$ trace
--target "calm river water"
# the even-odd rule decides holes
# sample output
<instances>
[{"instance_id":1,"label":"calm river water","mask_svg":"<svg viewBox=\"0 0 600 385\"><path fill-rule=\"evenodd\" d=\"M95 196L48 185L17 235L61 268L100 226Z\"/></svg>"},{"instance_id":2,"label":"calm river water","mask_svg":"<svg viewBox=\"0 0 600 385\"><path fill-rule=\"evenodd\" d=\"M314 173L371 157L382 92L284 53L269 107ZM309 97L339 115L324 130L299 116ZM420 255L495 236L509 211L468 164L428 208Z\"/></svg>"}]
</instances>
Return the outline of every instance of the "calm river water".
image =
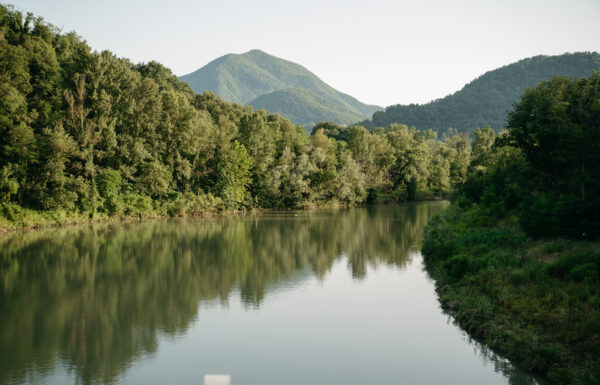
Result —
<instances>
[{"instance_id":1,"label":"calm river water","mask_svg":"<svg viewBox=\"0 0 600 385\"><path fill-rule=\"evenodd\" d=\"M0 384L66 384L70 383L161 384L203 384L205 374L231 375L231 385L509 384L537 384L536 380L468 338L439 307L432 282L423 270L419 246L423 228L430 216L445 206L440 202L395 206L331 210L271 212L257 216L245 215L219 218L151 221L131 224L104 224L0 235Z\"/></svg>"}]
</instances>

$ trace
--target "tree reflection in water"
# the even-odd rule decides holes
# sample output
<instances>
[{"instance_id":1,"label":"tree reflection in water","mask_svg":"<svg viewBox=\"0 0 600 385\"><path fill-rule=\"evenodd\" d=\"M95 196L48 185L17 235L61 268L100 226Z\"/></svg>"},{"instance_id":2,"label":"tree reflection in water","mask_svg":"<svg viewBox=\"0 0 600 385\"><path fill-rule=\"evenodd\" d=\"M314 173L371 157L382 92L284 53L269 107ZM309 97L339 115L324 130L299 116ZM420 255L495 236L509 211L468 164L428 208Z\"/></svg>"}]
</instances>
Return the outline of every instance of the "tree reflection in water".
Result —
<instances>
[{"instance_id":1,"label":"tree reflection in water","mask_svg":"<svg viewBox=\"0 0 600 385\"><path fill-rule=\"evenodd\" d=\"M131 224L103 224L4 234L0 238L0 383L20 381L52 371L59 364L73 371L79 383L112 382L139 357L156 351L160 335L177 335L185 333L199 313L199 305L210 300L226 303L233 290L239 290L244 304L258 308L271 289L302 271L310 271L321 280L339 257L346 256L353 277L360 279L365 276L369 264L385 263L401 267L407 263L410 251L417 250L426 221L444 204L433 202L398 206L293 212L273 212L258 216L245 216L192 220L153 221Z\"/></svg>"}]
</instances>

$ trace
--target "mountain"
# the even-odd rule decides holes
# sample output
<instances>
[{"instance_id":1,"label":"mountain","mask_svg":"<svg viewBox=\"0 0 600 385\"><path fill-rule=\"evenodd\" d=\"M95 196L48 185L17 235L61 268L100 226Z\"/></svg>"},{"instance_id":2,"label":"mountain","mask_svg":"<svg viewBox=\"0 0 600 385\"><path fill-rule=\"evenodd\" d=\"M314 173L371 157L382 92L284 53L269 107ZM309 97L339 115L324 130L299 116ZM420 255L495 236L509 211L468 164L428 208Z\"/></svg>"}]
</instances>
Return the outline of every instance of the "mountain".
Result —
<instances>
[{"instance_id":1,"label":"mountain","mask_svg":"<svg viewBox=\"0 0 600 385\"><path fill-rule=\"evenodd\" d=\"M342 107L330 99L321 96L307 89L301 88L288 88L276 91L258 97L248 104L257 109L263 108L268 111L274 111L291 120L306 127L312 127L318 123L324 121L332 121L341 124L350 124L364 117L365 116L351 109Z\"/></svg>"},{"instance_id":2,"label":"mountain","mask_svg":"<svg viewBox=\"0 0 600 385\"><path fill-rule=\"evenodd\" d=\"M364 104L351 96L340 92L328 85L301 65L275 57L259 50L252 50L243 54L229 54L216 59L196 71L178 78L188 83L195 92L200 93L210 89L225 100L241 104L250 104L259 108L270 106L269 111L278 113L289 118L295 123L308 125L320 121L332 121L343 124L351 123L369 116L382 108L378 106ZM285 96L284 101L274 100L279 96ZM325 102L322 106L318 105Z\"/></svg>"},{"instance_id":3,"label":"mountain","mask_svg":"<svg viewBox=\"0 0 600 385\"><path fill-rule=\"evenodd\" d=\"M453 94L426 104L394 105L373 114L372 119L358 123L368 128L385 127L392 123L401 123L421 129L431 129L442 132L451 127L461 132L472 133L476 128L490 126L497 130L504 128L507 113L527 88L558 75L566 75L576 77L588 77L595 71L600 70L600 54L593 52L586 52L549 56L539 56L531 57L486 73L466 85L459 91Z\"/></svg>"}]
</instances>

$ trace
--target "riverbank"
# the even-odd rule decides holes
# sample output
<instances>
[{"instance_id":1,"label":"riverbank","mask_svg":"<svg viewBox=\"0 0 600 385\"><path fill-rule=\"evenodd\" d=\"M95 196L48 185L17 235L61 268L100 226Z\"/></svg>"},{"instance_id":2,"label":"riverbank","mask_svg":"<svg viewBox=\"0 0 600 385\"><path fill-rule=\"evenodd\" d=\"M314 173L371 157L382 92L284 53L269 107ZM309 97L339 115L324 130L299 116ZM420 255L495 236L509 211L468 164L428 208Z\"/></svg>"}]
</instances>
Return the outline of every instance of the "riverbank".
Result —
<instances>
[{"instance_id":1,"label":"riverbank","mask_svg":"<svg viewBox=\"0 0 600 385\"><path fill-rule=\"evenodd\" d=\"M57 210L49 210L45 211L28 209L15 205L0 204L0 232L14 231L19 230L27 230L83 224L110 222L128 222L159 218L180 217L184 216L195 217L210 216L220 214L239 213L239 211L228 211L215 208L200 210L195 210L187 212L184 210L175 212L171 211L164 207L150 208L143 211L130 211L111 215L102 212L96 213L92 216L87 213L83 213L75 211ZM252 208L249 212L258 210Z\"/></svg>"},{"instance_id":2,"label":"riverbank","mask_svg":"<svg viewBox=\"0 0 600 385\"><path fill-rule=\"evenodd\" d=\"M520 361L527 370L543 374L556 384L600 384L600 242L551 239L532 240L524 234L514 216L496 219L492 211L474 206L465 209L455 204L433 218L426 227L422 252L427 270L436 282L436 288L442 308L453 316L462 328L508 358Z\"/></svg>"},{"instance_id":3,"label":"riverbank","mask_svg":"<svg viewBox=\"0 0 600 385\"><path fill-rule=\"evenodd\" d=\"M25 208L15 204L0 203L0 232L19 230L31 230L41 228L58 227L70 225L109 222L128 222L152 219L178 217L202 217L246 213L260 213L277 209L254 207L244 210L228 210L224 208L220 200L210 195L205 195L196 200L190 199L180 199L173 202L149 201L123 209L117 214L110 214L102 211L96 212L91 218L89 213L82 213L77 211L57 210L36 210ZM373 200L367 203L349 205L334 201L317 203L307 202L300 207L292 208L281 208L277 210L308 210L328 208L353 207L394 204L416 202L438 201L445 200L448 196L432 195L423 195L411 202L401 202L385 194L378 194Z\"/></svg>"},{"instance_id":4,"label":"riverbank","mask_svg":"<svg viewBox=\"0 0 600 385\"><path fill-rule=\"evenodd\" d=\"M91 219L89 213L71 212L63 210L50 210L46 211L29 209L14 205L0 204L0 233L12 231L44 229L49 228L85 224L119 222L125 223L155 219L162 219L178 217L187 217L194 218L224 215L253 214L258 214L275 210L276 209L254 207L246 210L227 210L223 208L213 207L202 209L179 208L179 210L170 210L164 207L160 207L156 209L149 209L143 212L130 212L117 215L109 215L105 213L96 213ZM299 208L289 208L286 210L310 210L331 208L356 207L357 205L349 206L331 202L326 204L317 204L311 203Z\"/></svg>"}]
</instances>

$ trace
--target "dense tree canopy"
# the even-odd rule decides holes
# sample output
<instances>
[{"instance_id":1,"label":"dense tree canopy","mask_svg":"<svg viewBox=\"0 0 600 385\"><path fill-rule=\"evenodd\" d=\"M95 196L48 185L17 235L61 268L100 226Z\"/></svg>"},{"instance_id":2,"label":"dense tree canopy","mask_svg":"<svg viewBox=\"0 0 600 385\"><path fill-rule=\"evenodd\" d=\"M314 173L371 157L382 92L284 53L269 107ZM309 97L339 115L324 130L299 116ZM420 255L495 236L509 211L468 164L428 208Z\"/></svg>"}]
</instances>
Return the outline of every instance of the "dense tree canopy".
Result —
<instances>
[{"instance_id":1,"label":"dense tree canopy","mask_svg":"<svg viewBox=\"0 0 600 385\"><path fill-rule=\"evenodd\" d=\"M462 189L468 199L494 209L496 216L507 210L516 210L525 231L534 236L565 236L581 238L600 237L600 73L597 72L587 78L556 77L526 91L510 113L507 120L509 131L497 138L492 149L491 145L494 135L492 131L477 130L473 148L473 161L469 169L470 173Z\"/></svg>"},{"instance_id":2,"label":"dense tree canopy","mask_svg":"<svg viewBox=\"0 0 600 385\"><path fill-rule=\"evenodd\" d=\"M441 143L431 131L424 132L399 124L372 132L360 127L346 127L328 123L320 124L310 137L303 128L278 115L223 101L211 92L196 94L159 63L134 64L107 51L93 52L86 43L73 33L63 34L40 18L22 14L4 6L0 10L0 213L11 223L24 222L30 210L82 217L133 215L192 215L214 210L234 210L258 207L278 208L328 204L353 204L376 199L397 200L418 199L443 194L458 185L464 178L470 155L469 139L459 134Z\"/></svg>"}]
</instances>

